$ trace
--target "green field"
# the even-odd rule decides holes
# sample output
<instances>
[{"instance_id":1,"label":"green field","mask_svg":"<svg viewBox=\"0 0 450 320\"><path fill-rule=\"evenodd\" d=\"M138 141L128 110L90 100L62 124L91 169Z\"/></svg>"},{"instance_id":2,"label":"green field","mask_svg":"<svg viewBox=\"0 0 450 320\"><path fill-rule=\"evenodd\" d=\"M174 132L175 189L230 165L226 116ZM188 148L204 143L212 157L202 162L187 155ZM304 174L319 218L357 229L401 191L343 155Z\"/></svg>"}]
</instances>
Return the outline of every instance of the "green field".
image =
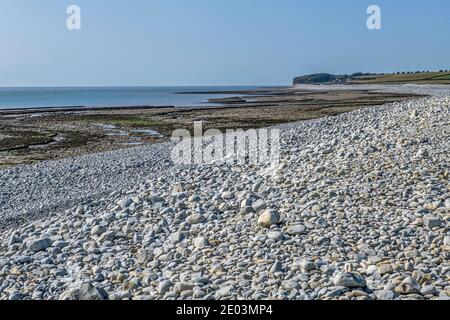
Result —
<instances>
[{"instance_id":1,"label":"green field","mask_svg":"<svg viewBox=\"0 0 450 320\"><path fill-rule=\"evenodd\" d=\"M439 77L436 77L435 80L450 80L450 74L442 76Z\"/></svg>"},{"instance_id":2,"label":"green field","mask_svg":"<svg viewBox=\"0 0 450 320\"><path fill-rule=\"evenodd\" d=\"M385 84L390 83L394 84L403 83L435 84L450 84L450 72L419 72L421 73L399 74L370 75L367 75L354 78L348 81L348 83L355 84Z\"/></svg>"}]
</instances>

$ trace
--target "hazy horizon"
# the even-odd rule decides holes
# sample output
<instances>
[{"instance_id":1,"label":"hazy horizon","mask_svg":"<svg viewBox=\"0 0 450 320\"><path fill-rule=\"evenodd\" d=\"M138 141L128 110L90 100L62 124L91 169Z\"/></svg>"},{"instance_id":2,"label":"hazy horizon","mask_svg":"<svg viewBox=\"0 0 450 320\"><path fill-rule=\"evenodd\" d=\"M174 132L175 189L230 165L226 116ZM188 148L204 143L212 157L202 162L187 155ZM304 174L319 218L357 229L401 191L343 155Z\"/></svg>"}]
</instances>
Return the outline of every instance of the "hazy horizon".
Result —
<instances>
[{"instance_id":1,"label":"hazy horizon","mask_svg":"<svg viewBox=\"0 0 450 320\"><path fill-rule=\"evenodd\" d=\"M450 26L447 22L450 3L438 0L423 1L373 1L345 0L336 5L325 0L314 1L286 0L277 2L266 0L256 2L235 0L227 1L192 0L187 3L180 0L136 0L131 3L115 0L75 0L65 1L3 0L0 4L0 34L6 46L0 51L0 87L109 87L164 86L233 86L290 85L295 76L323 72L338 74L361 72L387 73L405 71L450 69L450 44L447 40ZM368 5L381 6L382 30L368 30L366 25ZM66 29L67 7L74 3L81 8L81 30Z\"/></svg>"},{"instance_id":2,"label":"hazy horizon","mask_svg":"<svg viewBox=\"0 0 450 320\"><path fill-rule=\"evenodd\" d=\"M71 86L63 85L41 86L34 85L16 86L0 86L1 89L18 89L23 88L27 89L54 88L68 89L73 88L110 88L159 88L194 88L226 87L230 88L235 87L278 87L293 86L288 84L284 85L278 84L273 85L269 84L254 84L256 85L248 84L241 85L237 84L211 85L206 84L192 85L178 85L173 85L85 85Z\"/></svg>"}]
</instances>

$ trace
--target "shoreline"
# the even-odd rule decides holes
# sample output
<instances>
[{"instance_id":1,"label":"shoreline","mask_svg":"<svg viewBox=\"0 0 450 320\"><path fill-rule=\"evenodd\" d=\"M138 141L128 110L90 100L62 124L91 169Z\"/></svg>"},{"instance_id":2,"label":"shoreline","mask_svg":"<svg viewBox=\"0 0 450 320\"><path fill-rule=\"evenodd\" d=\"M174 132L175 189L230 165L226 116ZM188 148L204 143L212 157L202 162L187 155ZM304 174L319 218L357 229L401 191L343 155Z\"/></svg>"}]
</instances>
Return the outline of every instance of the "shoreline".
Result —
<instances>
[{"instance_id":1,"label":"shoreline","mask_svg":"<svg viewBox=\"0 0 450 320\"><path fill-rule=\"evenodd\" d=\"M240 90L218 90L196 91L174 91L173 94L178 95L236 95L236 97L213 98L197 104L189 104L177 106L173 105L129 105L87 106L86 105L62 106L0 108L0 116L4 114L36 113L43 112L59 112L88 111L99 111L123 109L158 109L169 108L192 109L232 107L226 100L236 98L241 98L241 99L254 97L256 98L282 96L288 96L298 91L302 92L327 89L333 88L334 89L356 91L376 91L380 87L386 89L390 87L394 88L398 90L399 85L395 83L391 84L345 84L339 85L327 84L307 85L309 84L278 86L262 86L258 89ZM428 85L407 84L410 86L424 86ZM435 84L436 87L445 85ZM213 103L209 100L218 101ZM106 87L110 89L115 87ZM120 88L126 87L116 87Z\"/></svg>"},{"instance_id":2,"label":"shoreline","mask_svg":"<svg viewBox=\"0 0 450 320\"><path fill-rule=\"evenodd\" d=\"M129 87L118 86L116 87L35 87L30 88L26 87L8 88L4 87L0 87L0 97L4 89L20 91L33 89L51 92L61 90L71 91L83 93L83 89L87 93L96 93L101 95L109 92L114 94L118 90L124 90L129 89L131 93L122 92L126 97L128 101L133 101L132 93L145 93L150 94L144 99L152 102L140 102L133 104L125 103L120 101L121 96L115 96L115 99L110 99L108 103L103 102L99 103L75 102L73 104L59 105L56 102L51 105L24 105L20 106L20 102L16 107L9 102L7 107L0 105L0 111L11 112L29 111L40 110L44 111L53 109L60 110L85 109L85 110L96 109L133 108L157 108L172 107L176 108L199 107L208 104L207 96L216 95L220 100L220 95L227 96L234 94L257 94L262 91L267 92L284 88L288 88L293 86L192 86L176 86L172 87L168 86L152 86L148 87L144 86L138 87L133 86ZM190 101L191 99L186 98L184 103L180 104L176 102L156 103L154 101L161 100L161 95L165 96L171 100L169 97L178 95L195 96L202 95L205 100ZM188 88L194 88L198 91L182 91ZM95 101L95 95L91 95L88 101ZM64 98L74 101L74 96ZM154 90L156 89L164 89L162 92ZM136 88L140 90L135 92Z\"/></svg>"},{"instance_id":3,"label":"shoreline","mask_svg":"<svg viewBox=\"0 0 450 320\"><path fill-rule=\"evenodd\" d=\"M60 108L0 111L0 168L46 160L58 159L167 141L175 129L184 129L192 130L193 121L203 121L205 130L213 128L218 129L255 129L274 125L330 116L351 111L368 106L378 105L417 98L422 96L409 93L386 93L355 89L322 90L316 91L302 88L282 88L258 91L260 95L237 95L233 98L210 99L209 103L215 105L187 107L142 106L93 108ZM243 94L249 91L238 91Z\"/></svg>"}]
</instances>

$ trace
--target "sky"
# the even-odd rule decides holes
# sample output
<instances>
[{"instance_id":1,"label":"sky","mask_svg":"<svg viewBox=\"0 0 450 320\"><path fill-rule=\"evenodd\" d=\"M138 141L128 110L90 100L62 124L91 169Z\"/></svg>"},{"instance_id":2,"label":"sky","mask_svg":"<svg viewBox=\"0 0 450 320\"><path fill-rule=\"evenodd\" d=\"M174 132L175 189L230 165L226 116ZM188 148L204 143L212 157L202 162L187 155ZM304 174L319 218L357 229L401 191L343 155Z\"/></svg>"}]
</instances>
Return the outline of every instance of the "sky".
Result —
<instances>
[{"instance_id":1,"label":"sky","mask_svg":"<svg viewBox=\"0 0 450 320\"><path fill-rule=\"evenodd\" d=\"M305 74L323 72L336 73L405 71L450 69L450 0L395 0L218 0L40 0L0 0L0 86L98 86L207 85L283 85L291 83L293 77ZM368 30L366 23L368 6L374 4L381 8L382 30ZM81 10L81 30L68 30L66 26L68 5L78 5Z\"/></svg>"}]
</instances>

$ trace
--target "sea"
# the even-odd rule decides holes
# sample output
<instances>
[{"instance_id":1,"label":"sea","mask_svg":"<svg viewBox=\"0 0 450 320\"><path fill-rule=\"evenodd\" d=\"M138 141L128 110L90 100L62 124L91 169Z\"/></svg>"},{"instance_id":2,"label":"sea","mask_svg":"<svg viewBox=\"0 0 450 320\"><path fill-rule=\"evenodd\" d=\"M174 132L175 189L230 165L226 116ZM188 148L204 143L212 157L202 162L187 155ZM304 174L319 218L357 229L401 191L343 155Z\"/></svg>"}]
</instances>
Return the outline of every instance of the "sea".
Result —
<instances>
[{"instance_id":1,"label":"sea","mask_svg":"<svg viewBox=\"0 0 450 320\"><path fill-rule=\"evenodd\" d=\"M262 86L194 86L158 87L153 87L28 87L0 88L0 110L5 109L42 108L73 107L113 107L136 106L173 106L178 107L211 105L207 100L211 98L235 97L236 93L224 94L200 94L197 92L231 91L253 90L265 87Z\"/></svg>"}]
</instances>

